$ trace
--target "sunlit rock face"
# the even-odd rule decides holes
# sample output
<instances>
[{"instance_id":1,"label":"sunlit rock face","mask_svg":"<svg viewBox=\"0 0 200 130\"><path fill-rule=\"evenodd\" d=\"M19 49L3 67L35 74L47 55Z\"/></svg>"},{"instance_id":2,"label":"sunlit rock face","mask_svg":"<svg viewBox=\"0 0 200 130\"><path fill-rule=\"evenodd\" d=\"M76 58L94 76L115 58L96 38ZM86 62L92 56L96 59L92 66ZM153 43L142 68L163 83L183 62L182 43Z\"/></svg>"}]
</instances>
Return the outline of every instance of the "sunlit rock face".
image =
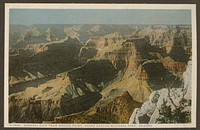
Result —
<instances>
[{"instance_id":1,"label":"sunlit rock face","mask_svg":"<svg viewBox=\"0 0 200 130\"><path fill-rule=\"evenodd\" d=\"M129 122L129 123L138 124L145 123L150 124L161 123L162 120L159 119L164 118L161 112L162 112L163 106L167 106L173 111L174 111L180 108L181 112L186 112L191 114L191 77L192 61L189 61L185 73L184 71L183 76L184 86L179 88L170 88L165 88L155 91L153 91L149 97L149 100L143 103L144 104L140 107L142 108L136 108L132 114L130 119ZM143 117L148 116L145 118ZM189 117L187 118L192 118L190 117ZM171 122L169 123L174 123L172 122Z\"/></svg>"}]
</instances>

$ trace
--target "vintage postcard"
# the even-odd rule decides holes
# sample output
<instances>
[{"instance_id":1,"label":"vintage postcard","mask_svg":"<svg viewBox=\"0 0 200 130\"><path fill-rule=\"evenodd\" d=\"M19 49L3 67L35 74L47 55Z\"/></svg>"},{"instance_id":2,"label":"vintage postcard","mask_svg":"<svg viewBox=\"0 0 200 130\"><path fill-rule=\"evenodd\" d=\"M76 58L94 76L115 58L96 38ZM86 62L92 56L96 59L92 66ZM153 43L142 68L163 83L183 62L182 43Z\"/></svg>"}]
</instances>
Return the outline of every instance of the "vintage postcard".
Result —
<instances>
[{"instance_id":1,"label":"vintage postcard","mask_svg":"<svg viewBox=\"0 0 200 130\"><path fill-rule=\"evenodd\" d=\"M5 61L4 114L4 127L11 127L64 128L192 128L196 127L197 79L197 69L196 14L196 8L195 4L165 4L161 5L155 4L32 4L12 4L6 3L5 8Z\"/></svg>"}]
</instances>

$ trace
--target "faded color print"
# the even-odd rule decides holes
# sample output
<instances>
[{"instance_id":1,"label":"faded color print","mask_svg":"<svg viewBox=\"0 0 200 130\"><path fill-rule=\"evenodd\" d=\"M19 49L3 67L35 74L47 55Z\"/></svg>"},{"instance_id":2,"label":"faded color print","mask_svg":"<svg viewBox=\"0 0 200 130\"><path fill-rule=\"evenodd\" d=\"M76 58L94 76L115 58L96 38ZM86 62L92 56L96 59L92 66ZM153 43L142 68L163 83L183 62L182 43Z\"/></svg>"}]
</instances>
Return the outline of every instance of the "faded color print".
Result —
<instances>
[{"instance_id":1,"label":"faded color print","mask_svg":"<svg viewBox=\"0 0 200 130\"><path fill-rule=\"evenodd\" d=\"M147 6L143 5L138 6L134 5L104 5L106 8L100 8L93 5L74 5L56 6L38 4L38 7L24 4L7 4L6 9L7 23L6 40L5 44L7 69L5 69L5 101L7 104L5 114L5 126L10 127L122 127L195 127L195 118L196 84L193 80L196 72L196 51L195 46L196 42L194 12L195 6L191 5L167 5L163 7L156 5L151 5Z\"/></svg>"}]
</instances>

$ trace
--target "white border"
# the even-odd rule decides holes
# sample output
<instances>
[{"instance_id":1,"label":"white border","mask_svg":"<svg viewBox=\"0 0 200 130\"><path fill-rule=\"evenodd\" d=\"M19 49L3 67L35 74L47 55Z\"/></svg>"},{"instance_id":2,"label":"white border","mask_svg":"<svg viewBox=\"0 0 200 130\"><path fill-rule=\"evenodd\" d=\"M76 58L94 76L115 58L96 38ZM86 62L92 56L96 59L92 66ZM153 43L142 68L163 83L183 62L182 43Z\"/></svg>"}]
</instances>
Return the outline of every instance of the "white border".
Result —
<instances>
[{"instance_id":1,"label":"white border","mask_svg":"<svg viewBox=\"0 0 200 130\"><path fill-rule=\"evenodd\" d=\"M196 115L197 93L197 38L196 31L197 33L196 26L196 5L194 4L161 4L163 5L155 4L97 4L99 5L93 4L42 4L28 3L24 4L14 3L6 3L5 6L5 44L4 75L4 127L26 128L60 128L195 128L196 126ZM32 124L26 123L28 124L22 123L9 123L8 120L8 73L9 46L9 9L190 9L192 13L191 15L192 23L192 67L193 65L192 72L192 87L193 85L192 92L192 123L186 124L35 124L37 123Z\"/></svg>"},{"instance_id":2,"label":"white border","mask_svg":"<svg viewBox=\"0 0 200 130\"><path fill-rule=\"evenodd\" d=\"M159 4L97 4L99 5L95 4L56 4L50 3L52 4L42 4L28 3L24 4L14 3L8 3L4 5L7 7L5 8L20 9L190 9L195 8L194 5L194 4Z\"/></svg>"}]
</instances>

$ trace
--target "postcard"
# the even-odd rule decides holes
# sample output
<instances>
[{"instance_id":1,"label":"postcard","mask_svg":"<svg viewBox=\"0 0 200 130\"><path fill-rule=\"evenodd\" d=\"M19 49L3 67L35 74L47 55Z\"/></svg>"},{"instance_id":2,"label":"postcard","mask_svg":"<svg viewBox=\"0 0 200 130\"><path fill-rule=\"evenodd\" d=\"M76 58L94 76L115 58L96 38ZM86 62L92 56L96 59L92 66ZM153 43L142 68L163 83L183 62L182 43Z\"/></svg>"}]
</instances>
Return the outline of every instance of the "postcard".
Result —
<instances>
[{"instance_id":1,"label":"postcard","mask_svg":"<svg viewBox=\"0 0 200 130\"><path fill-rule=\"evenodd\" d=\"M5 72L4 93L4 127L25 128L139 128L196 128L197 82L197 52L196 19L196 8L195 4L164 4L160 5L156 4L65 4L53 3L49 4L35 3L6 3L5 6Z\"/></svg>"}]
</instances>

